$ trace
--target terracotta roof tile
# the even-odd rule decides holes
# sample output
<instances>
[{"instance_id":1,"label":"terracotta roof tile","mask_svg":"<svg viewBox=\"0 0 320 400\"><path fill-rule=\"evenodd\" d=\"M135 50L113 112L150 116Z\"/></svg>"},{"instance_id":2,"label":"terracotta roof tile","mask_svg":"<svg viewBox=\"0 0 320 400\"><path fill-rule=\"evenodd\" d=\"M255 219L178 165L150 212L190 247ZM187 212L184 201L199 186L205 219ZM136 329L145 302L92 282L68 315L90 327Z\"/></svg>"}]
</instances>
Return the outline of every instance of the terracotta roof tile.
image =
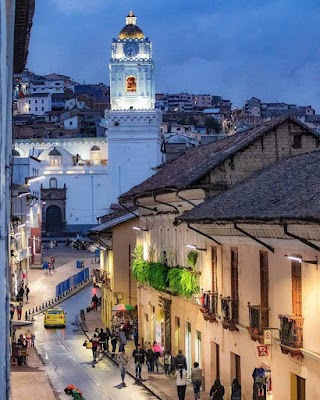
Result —
<instances>
[{"instance_id":1,"label":"terracotta roof tile","mask_svg":"<svg viewBox=\"0 0 320 400\"><path fill-rule=\"evenodd\" d=\"M320 150L288 158L263 170L244 182L238 184L229 190L206 201L177 219L186 222L209 223L216 222L265 222L287 220L320 222Z\"/></svg>"},{"instance_id":2,"label":"terracotta roof tile","mask_svg":"<svg viewBox=\"0 0 320 400\"><path fill-rule=\"evenodd\" d=\"M281 116L259 126L241 133L233 135L215 142L210 143L186 150L183 154L165 165L155 174L140 184L134 187L119 198L124 200L136 197L146 196L152 192L169 189L184 189L193 185L202 177L212 169L216 167L228 158L240 150L245 148L262 136L276 128L282 123L288 121L292 121L311 133L316 133L298 120L291 116Z\"/></svg>"}]
</instances>

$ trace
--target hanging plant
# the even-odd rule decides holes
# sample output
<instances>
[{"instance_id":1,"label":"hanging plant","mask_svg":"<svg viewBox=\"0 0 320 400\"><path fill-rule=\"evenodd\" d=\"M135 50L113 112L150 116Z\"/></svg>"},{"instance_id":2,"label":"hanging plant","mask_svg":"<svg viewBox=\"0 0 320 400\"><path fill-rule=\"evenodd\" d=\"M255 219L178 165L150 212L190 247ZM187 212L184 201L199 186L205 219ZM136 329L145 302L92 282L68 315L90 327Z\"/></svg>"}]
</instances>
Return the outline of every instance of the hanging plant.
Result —
<instances>
[{"instance_id":1,"label":"hanging plant","mask_svg":"<svg viewBox=\"0 0 320 400\"><path fill-rule=\"evenodd\" d=\"M199 288L197 275L199 275L194 271L189 269L178 267L174 267L169 270L168 275L168 280L169 288L175 293L180 296L188 298L195 294L198 294L200 290Z\"/></svg>"},{"instance_id":2,"label":"hanging plant","mask_svg":"<svg viewBox=\"0 0 320 400\"><path fill-rule=\"evenodd\" d=\"M187 264L193 268L194 270L198 259L199 254L196 250L192 250L187 253Z\"/></svg>"},{"instance_id":3,"label":"hanging plant","mask_svg":"<svg viewBox=\"0 0 320 400\"><path fill-rule=\"evenodd\" d=\"M167 265L166 265L159 262L155 263L149 263L148 270L149 282L150 286L151 286L157 290L164 291L167 287L167 279L168 269Z\"/></svg>"}]
</instances>

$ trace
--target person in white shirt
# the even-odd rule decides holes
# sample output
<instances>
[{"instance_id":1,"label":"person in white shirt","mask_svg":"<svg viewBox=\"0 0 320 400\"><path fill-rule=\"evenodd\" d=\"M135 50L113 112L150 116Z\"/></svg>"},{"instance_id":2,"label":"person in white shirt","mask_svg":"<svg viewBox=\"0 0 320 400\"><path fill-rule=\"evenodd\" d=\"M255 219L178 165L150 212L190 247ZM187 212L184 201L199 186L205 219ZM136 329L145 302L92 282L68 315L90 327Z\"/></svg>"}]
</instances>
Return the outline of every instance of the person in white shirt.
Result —
<instances>
[{"instance_id":1,"label":"person in white shirt","mask_svg":"<svg viewBox=\"0 0 320 400\"><path fill-rule=\"evenodd\" d=\"M183 364L179 364L178 369L176 372L176 381L178 397L179 400L185 400L186 387L187 383L187 372L185 369Z\"/></svg>"}]
</instances>

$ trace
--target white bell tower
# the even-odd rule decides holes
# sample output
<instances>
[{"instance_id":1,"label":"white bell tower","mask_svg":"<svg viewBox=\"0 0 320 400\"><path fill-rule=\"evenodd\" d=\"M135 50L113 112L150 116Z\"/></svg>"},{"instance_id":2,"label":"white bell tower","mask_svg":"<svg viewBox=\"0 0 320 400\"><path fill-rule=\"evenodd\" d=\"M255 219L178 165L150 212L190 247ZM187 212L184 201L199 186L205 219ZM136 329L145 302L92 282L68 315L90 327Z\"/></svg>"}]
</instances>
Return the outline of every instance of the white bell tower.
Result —
<instances>
[{"instance_id":1,"label":"white bell tower","mask_svg":"<svg viewBox=\"0 0 320 400\"><path fill-rule=\"evenodd\" d=\"M161 126L162 115L160 110L155 110L154 64L152 57L152 44L136 24L136 17L131 10L126 18L126 24L119 34L117 39L113 39L109 68L110 76L110 94L111 110L106 110L105 115L108 125L108 150L112 196L112 202L115 202L120 195L149 177L154 173L154 169L162 163L161 144Z\"/></svg>"}]
</instances>

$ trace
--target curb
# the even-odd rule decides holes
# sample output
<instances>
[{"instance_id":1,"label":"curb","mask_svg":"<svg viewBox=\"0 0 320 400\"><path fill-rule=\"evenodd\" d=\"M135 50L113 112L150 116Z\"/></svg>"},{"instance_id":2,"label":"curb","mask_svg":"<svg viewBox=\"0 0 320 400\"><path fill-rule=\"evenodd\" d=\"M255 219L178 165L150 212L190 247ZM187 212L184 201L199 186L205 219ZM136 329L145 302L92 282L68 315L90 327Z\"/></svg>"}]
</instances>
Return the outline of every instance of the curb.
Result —
<instances>
[{"instance_id":1,"label":"curb","mask_svg":"<svg viewBox=\"0 0 320 400\"><path fill-rule=\"evenodd\" d=\"M149 382L141 380L139 380L140 384L146 388L146 389L160 400L173 400L156 387L156 386ZM87 332L84 327L85 325L86 327L85 321L81 318L79 313L79 324L83 333L86 337L88 339L90 339L86 332ZM113 358L111 357L109 353L104 353L108 358L110 360L115 364L119 366L118 362ZM126 373L135 380L136 380L135 374L130 371L127 368Z\"/></svg>"},{"instance_id":2,"label":"curb","mask_svg":"<svg viewBox=\"0 0 320 400\"><path fill-rule=\"evenodd\" d=\"M77 285L72 287L57 298L51 300L44 303L46 304L43 308L40 304L38 311L38 307L36 307L36 311L29 309L29 314L26 310L27 315L27 319L25 319L25 322L33 322L33 317L34 315L38 315L42 313L48 309L60 304L74 295L86 287L91 283L92 283L92 279L90 277L88 280L84 281ZM31 320L29 319L31 316Z\"/></svg>"}]
</instances>

